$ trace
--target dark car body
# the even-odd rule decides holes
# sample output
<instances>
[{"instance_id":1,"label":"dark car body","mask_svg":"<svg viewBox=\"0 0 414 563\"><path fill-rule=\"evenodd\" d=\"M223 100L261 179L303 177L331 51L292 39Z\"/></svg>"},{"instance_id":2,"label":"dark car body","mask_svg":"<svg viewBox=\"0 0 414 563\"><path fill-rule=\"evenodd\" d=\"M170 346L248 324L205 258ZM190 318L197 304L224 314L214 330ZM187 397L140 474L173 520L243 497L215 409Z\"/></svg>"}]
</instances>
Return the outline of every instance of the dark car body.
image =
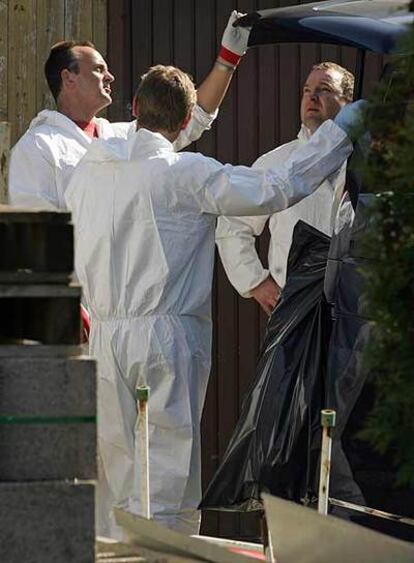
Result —
<instances>
[{"instance_id":1,"label":"dark car body","mask_svg":"<svg viewBox=\"0 0 414 563\"><path fill-rule=\"evenodd\" d=\"M288 7L262 10L249 14L238 21L239 25L253 25L249 41L250 46L269 44L306 42L330 44L354 47L379 53L389 53L394 49L399 39L405 32L408 26L413 20L413 14L409 12L409 0L349 0L345 1L329 0Z\"/></svg>"}]
</instances>

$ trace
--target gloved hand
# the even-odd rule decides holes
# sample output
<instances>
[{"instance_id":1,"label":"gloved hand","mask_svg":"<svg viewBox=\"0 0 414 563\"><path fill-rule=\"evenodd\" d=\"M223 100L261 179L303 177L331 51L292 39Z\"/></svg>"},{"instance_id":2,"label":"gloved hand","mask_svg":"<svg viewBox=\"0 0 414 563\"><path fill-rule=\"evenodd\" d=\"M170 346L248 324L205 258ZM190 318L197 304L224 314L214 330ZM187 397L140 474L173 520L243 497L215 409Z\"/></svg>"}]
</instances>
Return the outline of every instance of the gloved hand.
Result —
<instances>
[{"instance_id":1,"label":"gloved hand","mask_svg":"<svg viewBox=\"0 0 414 563\"><path fill-rule=\"evenodd\" d=\"M221 43L221 48L218 55L220 57L232 65L236 66L241 58L245 53L247 49L247 45L251 29L252 28L240 27L233 27L233 23L239 18L245 15L234 10L230 16L226 27L224 31Z\"/></svg>"},{"instance_id":2,"label":"gloved hand","mask_svg":"<svg viewBox=\"0 0 414 563\"><path fill-rule=\"evenodd\" d=\"M357 101L343 106L334 119L334 121L339 127L343 129L350 139L353 141L357 140L363 133L361 130L361 120L363 111L367 104L367 100L359 100Z\"/></svg>"}]
</instances>

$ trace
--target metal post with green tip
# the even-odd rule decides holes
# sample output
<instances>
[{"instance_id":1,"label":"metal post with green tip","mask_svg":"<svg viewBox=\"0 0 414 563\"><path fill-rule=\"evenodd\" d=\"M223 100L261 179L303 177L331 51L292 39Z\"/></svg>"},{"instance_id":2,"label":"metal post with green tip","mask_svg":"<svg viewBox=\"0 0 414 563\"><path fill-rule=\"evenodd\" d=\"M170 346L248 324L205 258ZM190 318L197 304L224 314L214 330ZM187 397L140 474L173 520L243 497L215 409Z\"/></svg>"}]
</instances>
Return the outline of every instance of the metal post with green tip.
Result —
<instances>
[{"instance_id":1,"label":"metal post with green tip","mask_svg":"<svg viewBox=\"0 0 414 563\"><path fill-rule=\"evenodd\" d=\"M328 515L329 487L331 464L332 442L332 433L336 423L336 411L327 409L321 411L322 441L321 456L319 489L318 502L318 510L319 514Z\"/></svg>"},{"instance_id":2,"label":"metal post with green tip","mask_svg":"<svg viewBox=\"0 0 414 563\"><path fill-rule=\"evenodd\" d=\"M140 474L141 504L141 513L144 518L150 519L150 490L149 467L149 445L148 422L148 404L150 393L150 388L145 385L141 385L136 388L136 396L138 411L138 423L137 427L138 433L138 440L140 456Z\"/></svg>"}]
</instances>

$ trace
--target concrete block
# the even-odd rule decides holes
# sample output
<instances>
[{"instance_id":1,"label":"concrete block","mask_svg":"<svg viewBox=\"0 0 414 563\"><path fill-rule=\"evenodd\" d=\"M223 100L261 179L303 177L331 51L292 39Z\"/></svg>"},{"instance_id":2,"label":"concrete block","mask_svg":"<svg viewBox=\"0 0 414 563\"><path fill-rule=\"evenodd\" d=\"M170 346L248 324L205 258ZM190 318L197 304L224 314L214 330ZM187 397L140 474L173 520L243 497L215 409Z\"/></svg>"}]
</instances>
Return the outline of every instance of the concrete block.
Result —
<instances>
[{"instance_id":1,"label":"concrete block","mask_svg":"<svg viewBox=\"0 0 414 563\"><path fill-rule=\"evenodd\" d=\"M88 344L76 345L32 345L30 341L26 341L22 340L20 344L0 345L0 363L2 362L2 358L35 358L50 358L82 356L88 353Z\"/></svg>"},{"instance_id":2,"label":"concrete block","mask_svg":"<svg viewBox=\"0 0 414 563\"><path fill-rule=\"evenodd\" d=\"M4 357L0 364L0 481L21 481L55 479L92 479L96 477L96 365L94 360L84 357L54 358L32 357L34 358Z\"/></svg>"},{"instance_id":3,"label":"concrete block","mask_svg":"<svg viewBox=\"0 0 414 563\"><path fill-rule=\"evenodd\" d=\"M0 561L6 563L95 563L94 497L94 485L90 483L50 482L41 483L0 483Z\"/></svg>"}]
</instances>

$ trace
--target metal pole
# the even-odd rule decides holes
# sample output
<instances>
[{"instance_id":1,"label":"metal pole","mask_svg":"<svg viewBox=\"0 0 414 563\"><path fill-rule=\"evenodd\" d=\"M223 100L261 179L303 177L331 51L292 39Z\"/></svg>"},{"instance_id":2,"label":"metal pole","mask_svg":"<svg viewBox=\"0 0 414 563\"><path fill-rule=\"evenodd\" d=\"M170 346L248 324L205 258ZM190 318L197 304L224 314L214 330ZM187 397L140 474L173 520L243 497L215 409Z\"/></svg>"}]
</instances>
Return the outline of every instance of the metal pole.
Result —
<instances>
[{"instance_id":1,"label":"metal pole","mask_svg":"<svg viewBox=\"0 0 414 563\"><path fill-rule=\"evenodd\" d=\"M321 411L321 424L323 429L321 455L320 476L319 486L318 509L319 514L328 515L329 485L331 462L332 440L332 431L335 426L336 416L336 411L327 409Z\"/></svg>"},{"instance_id":2,"label":"metal pole","mask_svg":"<svg viewBox=\"0 0 414 563\"><path fill-rule=\"evenodd\" d=\"M138 410L138 426L140 457L140 464L141 512L143 517L150 520L150 497L149 474L149 447L148 424L148 402L150 390L149 386L141 385L136 390L136 395Z\"/></svg>"},{"instance_id":3,"label":"metal pole","mask_svg":"<svg viewBox=\"0 0 414 563\"><path fill-rule=\"evenodd\" d=\"M380 510L344 501L330 497L328 502L332 505L340 507L380 518L404 524L411 526L414 526L414 519L406 516L390 513Z\"/></svg>"}]
</instances>

